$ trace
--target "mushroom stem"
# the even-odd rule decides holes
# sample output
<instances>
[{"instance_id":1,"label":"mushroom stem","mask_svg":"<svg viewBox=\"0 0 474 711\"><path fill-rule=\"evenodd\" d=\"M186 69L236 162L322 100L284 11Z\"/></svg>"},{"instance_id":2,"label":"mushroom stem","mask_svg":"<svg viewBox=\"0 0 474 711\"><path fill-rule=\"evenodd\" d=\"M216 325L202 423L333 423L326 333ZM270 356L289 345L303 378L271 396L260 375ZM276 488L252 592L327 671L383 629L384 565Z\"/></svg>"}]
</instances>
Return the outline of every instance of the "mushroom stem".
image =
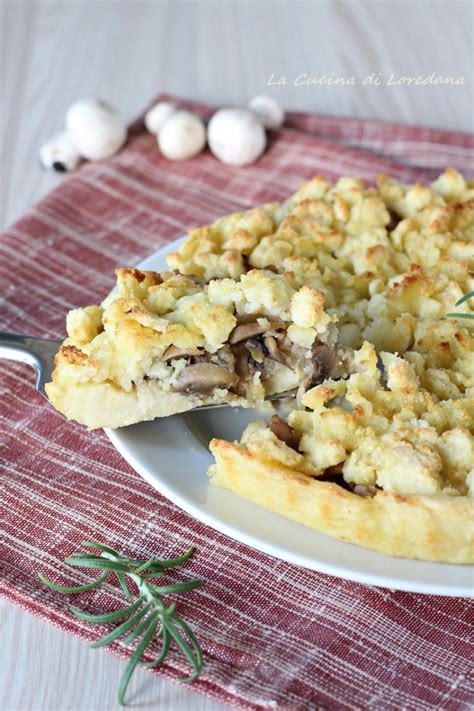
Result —
<instances>
[{"instance_id":1,"label":"mushroom stem","mask_svg":"<svg viewBox=\"0 0 474 711\"><path fill-rule=\"evenodd\" d=\"M81 161L80 155L72 144L68 133L64 131L55 136L40 148L39 155L40 161L45 169L60 172L71 172L77 168Z\"/></svg>"},{"instance_id":2,"label":"mushroom stem","mask_svg":"<svg viewBox=\"0 0 474 711\"><path fill-rule=\"evenodd\" d=\"M270 129L280 129L284 121L284 111L275 100L268 96L262 95L257 95L248 104L249 109L254 113L265 128Z\"/></svg>"}]
</instances>

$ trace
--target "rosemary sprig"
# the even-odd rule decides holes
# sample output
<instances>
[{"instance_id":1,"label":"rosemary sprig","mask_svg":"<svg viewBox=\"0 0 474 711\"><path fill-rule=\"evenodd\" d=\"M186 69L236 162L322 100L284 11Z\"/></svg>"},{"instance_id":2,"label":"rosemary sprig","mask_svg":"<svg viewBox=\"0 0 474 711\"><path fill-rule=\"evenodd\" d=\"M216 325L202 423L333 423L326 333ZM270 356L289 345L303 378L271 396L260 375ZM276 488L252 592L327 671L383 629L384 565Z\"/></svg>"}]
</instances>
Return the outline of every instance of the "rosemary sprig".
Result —
<instances>
[{"instance_id":1,"label":"rosemary sprig","mask_svg":"<svg viewBox=\"0 0 474 711\"><path fill-rule=\"evenodd\" d=\"M124 644L128 645L138 639L138 643L124 671L120 684L118 698L120 704L124 706L127 687L133 673L153 639L161 637L161 652L152 662L140 662L146 667L156 667L165 660L173 640L193 669L191 675L179 681L191 682L199 676L203 666L203 654L199 643L190 627L175 611L175 604L165 605L162 595L187 591L200 587L204 581L199 579L159 586L152 584L149 580L163 577L168 569L184 564L191 556L194 549L190 548L183 555L173 559L156 559L142 560L126 558L110 547L94 541L82 541L82 545L88 548L95 549L95 553L79 551L64 560L73 566L96 569L104 571L96 580L80 586L62 586L54 583L39 572L40 581L54 591L72 594L88 591L101 586L110 573L114 574L126 596L135 599L133 603L111 613L93 615L70 605L70 611L81 620L98 624L121 622L112 631L92 644L92 649L105 646L121 638Z\"/></svg>"},{"instance_id":2,"label":"rosemary sprig","mask_svg":"<svg viewBox=\"0 0 474 711\"><path fill-rule=\"evenodd\" d=\"M459 318L474 319L474 313L461 312L455 313L457 312L446 313L446 317L455 318ZM474 291L472 291L461 297L455 304L455 308L463 304L469 299L474 298Z\"/></svg>"}]
</instances>

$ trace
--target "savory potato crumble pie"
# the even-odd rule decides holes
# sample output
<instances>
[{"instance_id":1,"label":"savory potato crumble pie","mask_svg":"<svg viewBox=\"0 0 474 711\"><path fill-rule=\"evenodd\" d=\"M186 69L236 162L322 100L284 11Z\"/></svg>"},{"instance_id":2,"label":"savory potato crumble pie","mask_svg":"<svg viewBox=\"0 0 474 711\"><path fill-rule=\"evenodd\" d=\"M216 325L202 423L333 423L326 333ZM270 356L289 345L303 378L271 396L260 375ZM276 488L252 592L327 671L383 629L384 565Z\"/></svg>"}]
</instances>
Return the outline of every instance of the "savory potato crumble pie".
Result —
<instances>
[{"instance_id":1,"label":"savory potato crumble pie","mask_svg":"<svg viewBox=\"0 0 474 711\"><path fill-rule=\"evenodd\" d=\"M91 427L113 427L180 412L206 403L221 402L252 407L289 390L296 395L287 421L275 413L269 422L260 419L247 427L239 444L214 439L210 446L216 462L210 469L211 481L272 510L335 537L393 555L459 563L474 562L474 459L473 448L474 394L474 356L468 320L447 317L457 300L474 288L474 184L449 167L431 186L404 186L380 175L377 188L367 188L361 179L343 177L333 186L321 177L313 178L283 204L273 203L219 219L211 225L192 230L180 251L167 257L171 272L162 274L119 268L117 291L101 305L71 311L67 320L68 337L57 355L53 381L46 388L51 401L65 415Z\"/></svg>"}]
</instances>

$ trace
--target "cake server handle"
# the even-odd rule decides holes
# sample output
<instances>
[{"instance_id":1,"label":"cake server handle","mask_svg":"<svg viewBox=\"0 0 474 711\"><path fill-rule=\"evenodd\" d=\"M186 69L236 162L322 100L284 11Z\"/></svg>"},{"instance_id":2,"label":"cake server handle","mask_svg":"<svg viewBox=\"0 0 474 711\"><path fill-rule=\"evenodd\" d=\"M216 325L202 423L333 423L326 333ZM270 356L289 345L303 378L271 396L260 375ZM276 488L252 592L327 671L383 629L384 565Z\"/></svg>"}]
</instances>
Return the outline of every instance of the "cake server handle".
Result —
<instances>
[{"instance_id":1,"label":"cake server handle","mask_svg":"<svg viewBox=\"0 0 474 711\"><path fill-rule=\"evenodd\" d=\"M54 357L59 347L61 341L51 340L28 336L23 335L0 332L0 358L2 358L28 364L34 368L36 372L36 388L46 399L45 384L50 381L52 371L54 368Z\"/></svg>"}]
</instances>

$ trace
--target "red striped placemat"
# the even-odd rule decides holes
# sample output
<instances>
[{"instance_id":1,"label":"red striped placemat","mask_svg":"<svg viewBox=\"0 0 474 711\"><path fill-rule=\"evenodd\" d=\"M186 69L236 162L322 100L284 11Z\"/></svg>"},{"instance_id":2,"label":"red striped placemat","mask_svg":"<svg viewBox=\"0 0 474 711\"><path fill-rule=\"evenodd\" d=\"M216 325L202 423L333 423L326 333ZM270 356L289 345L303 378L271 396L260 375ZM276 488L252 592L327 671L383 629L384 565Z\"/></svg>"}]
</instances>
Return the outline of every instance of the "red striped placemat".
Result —
<instances>
[{"instance_id":1,"label":"red striped placemat","mask_svg":"<svg viewBox=\"0 0 474 711\"><path fill-rule=\"evenodd\" d=\"M89 641L103 633L68 614L65 597L39 586L36 571L71 580L69 569L61 560L85 538L99 539L134 557L177 554L192 542L198 551L180 575L204 577L206 585L179 600L181 614L191 622L204 649L207 664L201 677L190 687L243 709L467 709L473 700L471 674L473 604L467 600L418 595L365 586L308 571L257 552L197 522L149 487L122 459L102 432L90 432L56 414L33 389L33 373L25 366L2 361L0 377L0 470L0 592L20 606ZM269 150L256 165L242 170L224 166L207 152L192 161L172 164L161 157L152 137L144 131L141 119L134 123L126 149L107 161L83 166L3 234L0 240L1 329L49 337L62 337L67 309L99 301L111 288L116 265L130 265L182 234L188 226L202 224L231 211L287 196L304 180L321 173L334 179L342 175L359 175L370 181L380 171L405 181L429 181L448 164L468 172L474 161L474 141L469 135L379 122L290 113L284 129L271 135ZM94 611L107 611L123 599L119 590L112 585L82 595L80 605ZM159 672L171 677L186 671L180 656L172 652ZM212 107L179 100L180 104L209 115ZM124 658L131 653L117 642L111 649Z\"/></svg>"}]
</instances>

